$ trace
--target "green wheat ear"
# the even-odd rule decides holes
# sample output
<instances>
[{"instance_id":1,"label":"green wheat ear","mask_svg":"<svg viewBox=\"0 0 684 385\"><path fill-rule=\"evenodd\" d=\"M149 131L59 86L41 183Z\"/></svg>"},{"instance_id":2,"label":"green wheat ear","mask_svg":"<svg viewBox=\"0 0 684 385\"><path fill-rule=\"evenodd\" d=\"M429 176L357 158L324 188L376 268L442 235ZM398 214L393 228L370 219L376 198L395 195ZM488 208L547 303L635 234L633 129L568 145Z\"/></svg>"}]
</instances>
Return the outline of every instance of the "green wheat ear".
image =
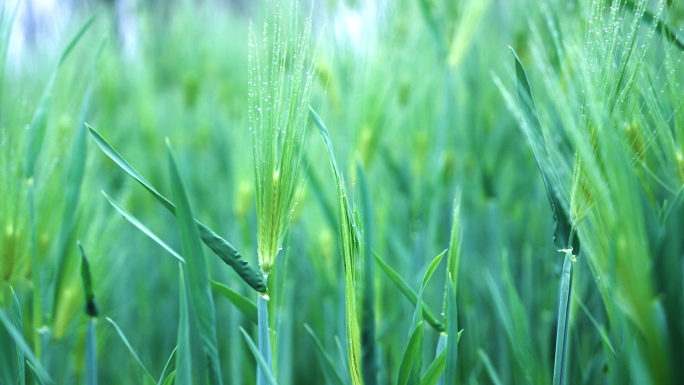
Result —
<instances>
[{"instance_id":1,"label":"green wheat ear","mask_svg":"<svg viewBox=\"0 0 684 385\"><path fill-rule=\"evenodd\" d=\"M295 32L292 36L281 22L283 18L280 6L275 3L271 23L265 22L263 28L263 37L260 44L252 23L250 27L248 66L249 80L249 127L252 139L255 180L259 263L265 276L270 272L290 222L300 184L301 161L305 138L305 132L316 66L315 49L311 50L311 17L305 21L303 28L299 27L295 8L290 10Z\"/></svg>"}]
</instances>

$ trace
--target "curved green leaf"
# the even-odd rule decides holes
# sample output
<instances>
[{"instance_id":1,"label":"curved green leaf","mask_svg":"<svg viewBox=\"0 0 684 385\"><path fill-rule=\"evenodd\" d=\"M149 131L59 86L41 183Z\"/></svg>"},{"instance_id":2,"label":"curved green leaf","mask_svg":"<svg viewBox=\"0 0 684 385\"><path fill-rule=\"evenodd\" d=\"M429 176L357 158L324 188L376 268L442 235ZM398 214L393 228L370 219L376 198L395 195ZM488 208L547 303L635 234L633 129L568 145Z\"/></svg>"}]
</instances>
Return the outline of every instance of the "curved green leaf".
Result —
<instances>
[{"instance_id":1,"label":"curved green leaf","mask_svg":"<svg viewBox=\"0 0 684 385\"><path fill-rule=\"evenodd\" d=\"M157 383L158 385L162 385L164 383L164 379L168 377L168 376L175 375L175 370L172 372L167 376L167 373L170 368L171 364L171 363L176 356L178 348L178 346L176 346L172 352L168 359Z\"/></svg>"},{"instance_id":2,"label":"curved green leaf","mask_svg":"<svg viewBox=\"0 0 684 385\"><path fill-rule=\"evenodd\" d=\"M169 246L137 219L109 196L103 190L102 193L108 201L122 216L146 235L153 240L167 251L174 257L180 261L180 262L185 263L185 259L181 256Z\"/></svg>"},{"instance_id":3,"label":"curved green leaf","mask_svg":"<svg viewBox=\"0 0 684 385\"><path fill-rule=\"evenodd\" d=\"M262 371L265 375L265 379L269 385L277 385L276 381L270 369L263 356L260 354L258 349L251 338L241 326L240 330L244 338L247 343L250 350L254 356L256 360L258 366ZM262 385L261 383L257 385Z\"/></svg>"},{"instance_id":4,"label":"curved green leaf","mask_svg":"<svg viewBox=\"0 0 684 385\"><path fill-rule=\"evenodd\" d=\"M572 250L573 255L578 255L580 251L580 240L578 235L574 230L568 216L560 202L542 166L542 156L544 160L548 160L548 155L542 146L538 146L531 142L534 155L542 176L551 208L553 213L553 230L554 243L558 251ZM511 47L515 60L518 101L524 118L529 126L529 130L525 130L530 141L534 143L534 139L530 130L534 131L534 135L542 136L542 132L538 114L526 73L523 66L514 50Z\"/></svg>"},{"instance_id":5,"label":"curved green leaf","mask_svg":"<svg viewBox=\"0 0 684 385\"><path fill-rule=\"evenodd\" d=\"M227 241L219 236L210 229L195 219L195 221L202 241L218 256L226 263L233 268L240 277L257 292L263 293L267 292L267 288L261 274L245 260L239 252ZM94 128L86 124L92 137L103 152L122 169L137 181L145 188L174 215L176 215L176 208L174 204L162 195L135 170Z\"/></svg>"},{"instance_id":6,"label":"curved green leaf","mask_svg":"<svg viewBox=\"0 0 684 385\"><path fill-rule=\"evenodd\" d=\"M412 374L415 374L415 362L416 356L420 354L422 350L423 338L423 323L421 320L412 330L408 343L403 355L399 370L397 385L407 385L412 379Z\"/></svg>"},{"instance_id":7,"label":"curved green leaf","mask_svg":"<svg viewBox=\"0 0 684 385\"><path fill-rule=\"evenodd\" d=\"M309 326L308 324L304 324L304 327L311 337L315 344L319 358L321 362L324 375L328 383L336 385L344 385L342 378L336 369L332 359L327 353L324 348L321 342L314 332Z\"/></svg>"},{"instance_id":8,"label":"curved green leaf","mask_svg":"<svg viewBox=\"0 0 684 385\"><path fill-rule=\"evenodd\" d=\"M248 320L254 324L258 324L257 309L257 305L252 301L231 289L231 288L216 281L210 280L210 284L221 294L233 304Z\"/></svg>"},{"instance_id":9,"label":"curved green leaf","mask_svg":"<svg viewBox=\"0 0 684 385\"><path fill-rule=\"evenodd\" d=\"M444 348L437 356L427 369L421 380L420 385L435 385L441 376L445 368L447 351ZM453 384L449 382L445 382L448 384Z\"/></svg>"},{"instance_id":10,"label":"curved green leaf","mask_svg":"<svg viewBox=\"0 0 684 385\"><path fill-rule=\"evenodd\" d=\"M18 349L21 349L29 364L29 367L33 369L37 377L35 377L43 382L52 383L53 382L49 375L37 359L24 339L22 333L16 329L1 309L0 310L0 321L5 327L8 333L15 343Z\"/></svg>"},{"instance_id":11,"label":"curved green leaf","mask_svg":"<svg viewBox=\"0 0 684 385\"><path fill-rule=\"evenodd\" d=\"M411 303L415 306L418 298L417 294L399 274L394 270L376 253L374 253L375 260L383 271ZM422 309L423 315L428 323L437 331L442 332L445 330L444 325L440 322L437 319L432 312L427 306L427 304L423 302Z\"/></svg>"},{"instance_id":12,"label":"curved green leaf","mask_svg":"<svg viewBox=\"0 0 684 385\"><path fill-rule=\"evenodd\" d=\"M347 334L347 351L351 381L355 385L364 383L361 373L361 341L357 308L357 271L363 267L358 264L362 250L359 241L358 227L354 224L354 216L347 198L343 176L337 164L334 154L332 143L327 129L322 120L310 106L311 114L325 144L337 186L339 214L339 228L341 239L344 268L345 311Z\"/></svg>"},{"instance_id":13,"label":"curved green leaf","mask_svg":"<svg viewBox=\"0 0 684 385\"><path fill-rule=\"evenodd\" d=\"M195 222L186 189L176 163L170 144L167 139L167 147L169 170L173 195L178 204L176 214L178 228L181 240L182 250L186 263L189 296L193 315L208 362L210 383L215 384L222 384L215 324L215 310L211 294L205 257L201 245L198 227Z\"/></svg>"},{"instance_id":14,"label":"curved green leaf","mask_svg":"<svg viewBox=\"0 0 684 385\"><path fill-rule=\"evenodd\" d=\"M143 371L147 380L152 383L156 385L156 382L146 367L142 362L133 348L130 344L122 330L119 327L113 320L108 317L104 318L110 323L117 333L135 360L139 365Z\"/></svg>"}]
</instances>

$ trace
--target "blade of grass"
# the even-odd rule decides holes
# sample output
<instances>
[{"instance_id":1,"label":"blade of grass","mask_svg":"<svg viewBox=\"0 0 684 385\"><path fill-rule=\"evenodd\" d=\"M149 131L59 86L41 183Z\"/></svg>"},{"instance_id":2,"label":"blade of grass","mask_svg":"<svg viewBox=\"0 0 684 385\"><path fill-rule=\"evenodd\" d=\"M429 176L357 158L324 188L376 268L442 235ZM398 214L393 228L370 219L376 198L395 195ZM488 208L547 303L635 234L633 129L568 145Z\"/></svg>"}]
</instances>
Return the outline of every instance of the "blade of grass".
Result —
<instances>
[{"instance_id":1,"label":"blade of grass","mask_svg":"<svg viewBox=\"0 0 684 385\"><path fill-rule=\"evenodd\" d=\"M447 362L445 374L445 384L455 384L457 379L456 375L458 351L458 341L460 337L460 333L458 330L456 291L453 282L454 280L449 273L447 281L447 307L446 305L447 328L446 362Z\"/></svg>"},{"instance_id":2,"label":"blade of grass","mask_svg":"<svg viewBox=\"0 0 684 385\"><path fill-rule=\"evenodd\" d=\"M345 320L347 336L347 353L351 380L354 385L363 384L363 379L361 373L361 342L357 309L357 274L359 255L362 251L359 242L359 237L354 220L354 216L348 201L343 178L336 161L332 144L327 128L316 112L310 107L311 114L324 142L336 182L338 196L339 226L342 247L344 271L345 311Z\"/></svg>"},{"instance_id":3,"label":"blade of grass","mask_svg":"<svg viewBox=\"0 0 684 385\"><path fill-rule=\"evenodd\" d=\"M565 368L567 360L568 327L572 290L573 266L572 256L568 252L565 259L561 279L560 298L559 311L554 364L554 368L553 385L559 385L565 383L566 372Z\"/></svg>"},{"instance_id":4,"label":"blade of grass","mask_svg":"<svg viewBox=\"0 0 684 385\"><path fill-rule=\"evenodd\" d=\"M160 385L164 382L164 379L168 377L167 376L171 376L171 372L167 375L167 373L171 366L171 364L176 356L178 348L178 346L176 346L169 357L166 363L158 381L157 384ZM175 369L172 373L175 375Z\"/></svg>"},{"instance_id":5,"label":"blade of grass","mask_svg":"<svg viewBox=\"0 0 684 385\"><path fill-rule=\"evenodd\" d=\"M157 384L153 377L142 362L124 334L117 324L113 320L108 317L104 318L110 323L117 333L133 357L142 369L144 374L146 375L143 377L153 384Z\"/></svg>"},{"instance_id":6,"label":"blade of grass","mask_svg":"<svg viewBox=\"0 0 684 385\"><path fill-rule=\"evenodd\" d=\"M398 273L394 270L378 255L374 253L375 260L382 270L390 279L411 303L411 304L415 306L417 301L418 295ZM444 325L440 322L437 319L429 308L428 308L426 303L423 303L422 310L423 308L423 315L428 323L437 331L442 332L445 330Z\"/></svg>"},{"instance_id":7,"label":"blade of grass","mask_svg":"<svg viewBox=\"0 0 684 385\"><path fill-rule=\"evenodd\" d=\"M485 351L481 349L478 349L477 353L484 364L487 372L491 380L494 385L503 385L503 384L498 375L495 368L493 366L489 357Z\"/></svg>"},{"instance_id":8,"label":"blade of grass","mask_svg":"<svg viewBox=\"0 0 684 385\"><path fill-rule=\"evenodd\" d=\"M18 348L22 350L24 355L27 359L27 362L31 363L30 367L34 368L37 377L46 382L53 383L52 379L47 372L36 358L28 345L25 341L20 331L17 331L13 324L0 308L0 321L5 327L9 335L14 341Z\"/></svg>"},{"instance_id":9,"label":"blade of grass","mask_svg":"<svg viewBox=\"0 0 684 385\"><path fill-rule=\"evenodd\" d=\"M176 372L175 370L171 372L163 383L163 385L170 385L175 383L175 378Z\"/></svg>"},{"instance_id":10,"label":"blade of grass","mask_svg":"<svg viewBox=\"0 0 684 385\"><path fill-rule=\"evenodd\" d=\"M26 362L26 363L32 374L35 382L40 385L46 385L47 383L41 376L38 369L29 361Z\"/></svg>"},{"instance_id":11,"label":"blade of grass","mask_svg":"<svg viewBox=\"0 0 684 385\"><path fill-rule=\"evenodd\" d=\"M397 385L404 385L409 384L412 379L412 374L415 374L415 359L422 349L423 335L423 322L421 321L411 330L409 341L403 355L399 370ZM417 308L421 307L419 303Z\"/></svg>"},{"instance_id":12,"label":"blade of grass","mask_svg":"<svg viewBox=\"0 0 684 385\"><path fill-rule=\"evenodd\" d=\"M606 331L604 326L598 323L589 310L583 302L580 297L574 295L573 300L577 301L580 307L590 320L599 333L605 346L610 350L613 355L617 354L615 350Z\"/></svg>"},{"instance_id":13,"label":"blade of grass","mask_svg":"<svg viewBox=\"0 0 684 385\"><path fill-rule=\"evenodd\" d=\"M15 330L23 331L23 319L19 302L14 291L10 285L11 299L12 321ZM16 344L17 361L17 365L19 377L18 378L18 383L21 385L25 385L25 358L23 349L18 345L20 344Z\"/></svg>"},{"instance_id":14,"label":"blade of grass","mask_svg":"<svg viewBox=\"0 0 684 385\"><path fill-rule=\"evenodd\" d=\"M437 356L431 365L427 369L421 380L421 385L450 384L454 384L457 382L445 382L443 376L445 368L449 362L448 359L448 341L445 348L440 350ZM455 338L457 345L460 340L463 329L457 333L455 333L457 337Z\"/></svg>"},{"instance_id":15,"label":"blade of grass","mask_svg":"<svg viewBox=\"0 0 684 385\"><path fill-rule=\"evenodd\" d=\"M258 323L257 306L252 301L231 289L231 288L213 280L210 280L210 284L221 294L233 304L248 320L256 325Z\"/></svg>"},{"instance_id":16,"label":"blade of grass","mask_svg":"<svg viewBox=\"0 0 684 385\"><path fill-rule=\"evenodd\" d=\"M108 201L122 216L146 235L153 240L167 251L174 257L179 261L185 264L185 259L176 252L169 246L164 242L143 224L138 220L134 216L128 212L119 204L103 191L102 193Z\"/></svg>"},{"instance_id":17,"label":"blade of grass","mask_svg":"<svg viewBox=\"0 0 684 385\"><path fill-rule=\"evenodd\" d=\"M515 61L517 84L517 92L518 100L524 119L529 127L525 127L525 132L531 145L534 155L536 161L541 173L553 214L553 230L554 243L558 251L572 250L572 255L578 255L580 251L580 241L579 237L573 228L568 216L565 210L557 196L549 179L542 165L542 163L548 160L548 155L542 146L536 144L533 135L542 135L541 127L538 114L531 91L530 85L524 68L515 51L511 48Z\"/></svg>"},{"instance_id":18,"label":"blade of grass","mask_svg":"<svg viewBox=\"0 0 684 385\"><path fill-rule=\"evenodd\" d=\"M167 140L167 150L172 192L175 199L178 203L176 216L183 254L186 260L186 267L188 274L188 287L190 303L203 347L208 360L210 384L222 384L215 323L215 310L210 288L206 262L201 245L200 238L186 190L168 139Z\"/></svg>"},{"instance_id":19,"label":"blade of grass","mask_svg":"<svg viewBox=\"0 0 684 385\"><path fill-rule=\"evenodd\" d=\"M177 349L178 353L175 362L176 383L183 384L191 384L193 379L192 370L192 361L190 349L190 339L189 310L186 295L188 289L184 275L183 269L183 265L179 263L179 323L177 339ZM166 367L160 378L159 383L163 380Z\"/></svg>"},{"instance_id":20,"label":"blade of grass","mask_svg":"<svg viewBox=\"0 0 684 385\"><path fill-rule=\"evenodd\" d=\"M456 292L458 285L458 273L460 262L461 253L462 233L460 226L460 215L461 193L459 189L453 202L452 224L448 251L447 258L447 277L451 282L455 292ZM445 286L445 296L444 300L445 318L448 318L447 306L448 298L448 288L446 283Z\"/></svg>"},{"instance_id":21,"label":"blade of grass","mask_svg":"<svg viewBox=\"0 0 684 385\"><path fill-rule=\"evenodd\" d=\"M226 263L233 268L238 275L249 285L258 292L265 293L267 290L264 280L257 270L244 260L241 254L227 241L219 236L206 226L195 220L202 241L218 256ZM137 181L147 190L174 215L176 215L176 208L173 203L163 196L136 171L95 129L86 124L92 137L103 152L123 170Z\"/></svg>"},{"instance_id":22,"label":"blade of grass","mask_svg":"<svg viewBox=\"0 0 684 385\"><path fill-rule=\"evenodd\" d=\"M268 365L251 338L241 326L240 330L244 338L247 343L250 350L254 356L256 360L258 366L264 374L264 378L262 383L257 382L257 385L263 385L268 384L273 385L277 385L276 381Z\"/></svg>"},{"instance_id":23,"label":"blade of grass","mask_svg":"<svg viewBox=\"0 0 684 385\"><path fill-rule=\"evenodd\" d=\"M309 334L314 342L317 349L318 356L326 379L326 383L337 385L344 385L342 378L335 367L332 358L328 355L323 346L321 342L314 332L309 326L308 324L304 324L305 329Z\"/></svg>"},{"instance_id":24,"label":"blade of grass","mask_svg":"<svg viewBox=\"0 0 684 385\"><path fill-rule=\"evenodd\" d=\"M413 384L420 384L420 374L422 366L422 356L423 338L424 332L422 327L423 323L423 319L422 298L425 287L436 269L446 253L446 249L444 251L434 258L428 267L425 273L422 281L421 288L416 301L416 306L413 317L409 337L409 342L405 350L399 370L398 381L398 385Z\"/></svg>"},{"instance_id":25,"label":"blade of grass","mask_svg":"<svg viewBox=\"0 0 684 385\"><path fill-rule=\"evenodd\" d=\"M554 365L553 385L559 385L565 383L565 371L567 347L568 321L572 281L573 255L578 255L580 251L580 240L559 200L556 196L550 183L541 165L542 156L548 158L547 154L539 154L532 143L533 152L542 175L553 214L554 238L554 243L558 251L566 252L563 268L563 273L561 277L561 288ZM526 132L529 140L533 141L529 130L533 130L541 135L541 127L538 114L525 70L516 53L511 47L515 60L518 101L525 120L530 127Z\"/></svg>"},{"instance_id":26,"label":"blade of grass","mask_svg":"<svg viewBox=\"0 0 684 385\"><path fill-rule=\"evenodd\" d=\"M438 381L442 374L445 368L447 351L444 348L437 356L427 369L425 373L421 379L420 385L435 385Z\"/></svg>"}]
</instances>

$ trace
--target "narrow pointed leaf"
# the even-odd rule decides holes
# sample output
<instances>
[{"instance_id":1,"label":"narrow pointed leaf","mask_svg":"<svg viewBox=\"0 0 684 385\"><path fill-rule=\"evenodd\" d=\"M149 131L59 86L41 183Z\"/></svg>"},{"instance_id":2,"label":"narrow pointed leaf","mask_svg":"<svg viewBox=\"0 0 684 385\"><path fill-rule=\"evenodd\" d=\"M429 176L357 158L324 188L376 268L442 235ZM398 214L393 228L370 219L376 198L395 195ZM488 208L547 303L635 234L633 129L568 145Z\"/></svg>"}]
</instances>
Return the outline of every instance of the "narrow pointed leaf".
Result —
<instances>
[{"instance_id":1,"label":"narrow pointed leaf","mask_svg":"<svg viewBox=\"0 0 684 385\"><path fill-rule=\"evenodd\" d=\"M171 363L174 362L174 358L176 357L178 346L176 346L172 352L168 359L157 383L159 385L163 384L164 383L164 379L168 377L167 376L171 376L171 372L170 374L167 375L167 373L171 367ZM175 369L174 371L172 373L175 373Z\"/></svg>"},{"instance_id":2,"label":"narrow pointed leaf","mask_svg":"<svg viewBox=\"0 0 684 385\"><path fill-rule=\"evenodd\" d=\"M122 216L146 235L153 240L167 251L174 257L180 261L180 262L185 263L185 259L164 242L143 224L131 214L127 211L119 204L103 191L102 193L108 201Z\"/></svg>"},{"instance_id":3,"label":"narrow pointed leaf","mask_svg":"<svg viewBox=\"0 0 684 385\"><path fill-rule=\"evenodd\" d=\"M258 383L256 385L263 385L268 384L273 385L277 385L276 381L270 369L263 356L260 354L258 349L249 335L245 331L241 326L240 330L244 338L247 343L250 350L254 356L258 366L264 373L264 384Z\"/></svg>"},{"instance_id":4,"label":"narrow pointed leaf","mask_svg":"<svg viewBox=\"0 0 684 385\"><path fill-rule=\"evenodd\" d=\"M480 358L484 364L491 381L495 385L504 385L500 378L489 357L485 351L481 349L478 349L478 354Z\"/></svg>"},{"instance_id":5,"label":"narrow pointed leaf","mask_svg":"<svg viewBox=\"0 0 684 385\"><path fill-rule=\"evenodd\" d=\"M5 327L8 333L18 347L18 348L22 350L24 355L27 359L26 363L33 364L28 366L34 369L36 374L39 379L47 383L53 383L52 379L37 359L24 339L22 333L16 329L1 309L0 310L0 321Z\"/></svg>"},{"instance_id":6,"label":"narrow pointed leaf","mask_svg":"<svg viewBox=\"0 0 684 385\"><path fill-rule=\"evenodd\" d=\"M437 356L427 369L421 380L420 385L435 385L438 381L442 374L444 370L446 362L446 356L447 354L446 349L443 349ZM452 383L447 382L448 385Z\"/></svg>"},{"instance_id":7,"label":"narrow pointed leaf","mask_svg":"<svg viewBox=\"0 0 684 385\"><path fill-rule=\"evenodd\" d=\"M215 281L210 280L212 287L232 303L248 320L256 325L258 323L257 310L257 305L252 301L227 286Z\"/></svg>"},{"instance_id":8,"label":"narrow pointed leaf","mask_svg":"<svg viewBox=\"0 0 684 385\"><path fill-rule=\"evenodd\" d=\"M460 210L461 194L459 190L453 203L452 224L447 259L447 277L452 283L455 293L458 286L458 273L460 262L462 231L460 227ZM445 285L444 307L445 325L446 323L448 328L448 314L447 310L448 294L448 281Z\"/></svg>"},{"instance_id":9,"label":"narrow pointed leaf","mask_svg":"<svg viewBox=\"0 0 684 385\"><path fill-rule=\"evenodd\" d=\"M573 255L578 255L580 251L580 241L577 233L572 234L574 230L568 216L560 202L542 166L542 157L546 160L548 156L543 146L538 146L532 143L532 149L543 179L553 214L554 239L554 243L558 251L564 251L572 249ZM524 118L529 127L526 131L529 142L534 142L532 135L541 136L542 132L538 114L531 91L527 76L523 66L514 50L511 48L515 60L517 84L517 91L518 101ZM571 246L568 242L572 242Z\"/></svg>"},{"instance_id":10,"label":"narrow pointed leaf","mask_svg":"<svg viewBox=\"0 0 684 385\"><path fill-rule=\"evenodd\" d=\"M411 303L415 306L417 301L418 295L399 274L388 265L381 257L374 253L375 260L383 271ZM428 323L436 330L440 332L444 331L444 325L440 322L437 319L429 308L428 308L426 303L423 303L422 310L423 308L423 315Z\"/></svg>"},{"instance_id":11,"label":"narrow pointed leaf","mask_svg":"<svg viewBox=\"0 0 684 385\"><path fill-rule=\"evenodd\" d=\"M326 379L326 383L330 384L339 385L344 385L344 382L339 374L336 369L332 359L327 353L324 348L321 342L312 329L305 323L304 326L314 342L317 349L318 356L323 370L324 375Z\"/></svg>"},{"instance_id":12,"label":"narrow pointed leaf","mask_svg":"<svg viewBox=\"0 0 684 385\"><path fill-rule=\"evenodd\" d=\"M44 385L48 384L48 382L44 380L40 373L39 369L38 369L29 361L27 361L27 366L30 370L33 377L36 383L40 385Z\"/></svg>"},{"instance_id":13,"label":"narrow pointed leaf","mask_svg":"<svg viewBox=\"0 0 684 385\"><path fill-rule=\"evenodd\" d=\"M336 182L338 195L339 222L344 268L345 309L347 340L347 353L351 380L354 385L363 384L362 372L361 342L357 305L357 274L359 269L360 256L362 252L359 240L358 228L355 224L352 210L347 197L343 176L337 164L331 140L327 128L321 119L311 107L311 114L324 142Z\"/></svg>"},{"instance_id":14,"label":"narrow pointed leaf","mask_svg":"<svg viewBox=\"0 0 684 385\"><path fill-rule=\"evenodd\" d=\"M424 289L436 269L439 265L445 254L446 254L447 250L445 250L435 257L428 267L425 274L424 275L422 282L421 290Z\"/></svg>"},{"instance_id":15,"label":"narrow pointed leaf","mask_svg":"<svg viewBox=\"0 0 684 385\"><path fill-rule=\"evenodd\" d=\"M456 293L452 278L449 274L447 281L447 306L446 310L447 314L447 334L446 359L445 384L456 384L456 379L457 357L458 350L457 350L460 333L458 332L457 311Z\"/></svg>"},{"instance_id":16,"label":"narrow pointed leaf","mask_svg":"<svg viewBox=\"0 0 684 385\"><path fill-rule=\"evenodd\" d=\"M222 384L215 325L215 311L210 289L207 267L198 231L189 201L188 196L168 140L167 146L169 170L173 195L178 204L176 213L178 228L181 240L182 250L186 263L189 297L194 317L202 343L203 348L208 360L210 384Z\"/></svg>"},{"instance_id":17,"label":"narrow pointed leaf","mask_svg":"<svg viewBox=\"0 0 684 385\"><path fill-rule=\"evenodd\" d=\"M179 263L179 323L177 339L177 353L175 363L176 383L181 384L191 384L193 379L192 370L192 361L190 347L190 328L189 309L186 297L186 293L188 289L185 279L183 269L183 265ZM164 374L163 372L159 382L163 379Z\"/></svg>"},{"instance_id":18,"label":"narrow pointed leaf","mask_svg":"<svg viewBox=\"0 0 684 385\"><path fill-rule=\"evenodd\" d=\"M245 261L242 255L227 241L219 236L210 229L201 223L195 220L202 241L218 256L226 263L233 268L240 277L257 292L264 293L268 290L261 275L255 268ZM90 126L86 125L96 143L106 155L128 174L141 184L145 188L174 215L176 215L176 208L173 203L163 196L136 171L97 131Z\"/></svg>"},{"instance_id":19,"label":"narrow pointed leaf","mask_svg":"<svg viewBox=\"0 0 684 385\"><path fill-rule=\"evenodd\" d=\"M422 343L423 337L422 322L419 322L412 330L408 343L403 355L399 370L397 385L403 385L408 384L412 373L414 369L414 363L415 357L418 351L422 350Z\"/></svg>"},{"instance_id":20,"label":"narrow pointed leaf","mask_svg":"<svg viewBox=\"0 0 684 385\"><path fill-rule=\"evenodd\" d=\"M135 360L143 371L145 375L146 382L152 383L153 384L157 384L153 377L142 362L133 348L130 344L122 330L119 327L113 320L108 317L104 318L110 323L117 333Z\"/></svg>"},{"instance_id":21,"label":"narrow pointed leaf","mask_svg":"<svg viewBox=\"0 0 684 385\"><path fill-rule=\"evenodd\" d=\"M168 385L175 384L175 378L176 374L175 370L171 372L165 380L164 379L163 385ZM180 381L179 384L180 385Z\"/></svg>"}]
</instances>

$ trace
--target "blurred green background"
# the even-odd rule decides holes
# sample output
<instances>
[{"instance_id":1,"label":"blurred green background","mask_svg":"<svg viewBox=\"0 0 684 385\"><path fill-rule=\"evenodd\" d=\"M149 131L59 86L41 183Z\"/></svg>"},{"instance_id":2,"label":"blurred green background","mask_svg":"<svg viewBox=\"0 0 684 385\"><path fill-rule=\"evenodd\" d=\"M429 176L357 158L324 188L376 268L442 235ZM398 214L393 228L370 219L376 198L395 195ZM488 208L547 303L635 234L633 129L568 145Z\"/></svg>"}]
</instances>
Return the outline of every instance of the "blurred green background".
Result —
<instances>
[{"instance_id":1,"label":"blurred green background","mask_svg":"<svg viewBox=\"0 0 684 385\"><path fill-rule=\"evenodd\" d=\"M552 216L542 178L514 107L506 105L505 90L515 95L514 48L525 66L546 132L543 139L553 151L564 204L570 207L576 148L594 143L593 180L586 185L588 219L576 223L584 246L575 264L570 323L567 384L676 383L684 368L682 190L684 161L679 146L684 130L681 105L682 51L646 22L636 21L626 2L614 1L623 28L601 35L604 53L590 33L592 22L610 29L611 2L507 0L446 0L346 1L322 0L300 4L301 16L313 16L314 38L321 38L313 105L328 126L353 204L357 199L355 167L357 157L367 170L375 220L373 249L417 291L428 263L449 245L454 197L461 191L459 226L462 232L458 290L459 328L464 329L458 348L458 380L464 384L544 384L552 381L562 255L554 249ZM22 308L24 337L29 347L44 339L37 358L58 384L83 383L86 316L77 239L88 253L100 315L97 321L98 379L103 384L145 383L143 371L104 316L116 321L149 373L158 378L175 346L178 327L178 281L176 260L120 216L99 192L106 191L177 251L181 249L175 219L88 139L84 178L64 252L63 279L57 295L50 290L58 265L69 183L67 176L75 134L83 125L81 109L93 66L92 94L85 121L100 132L151 184L170 197L165 137L173 144L196 217L232 243L252 265L257 263L252 153L248 127L247 57L249 21L263 22L265 3L244 1L57 1L43 17L39 5L23 0L13 21L14 0L2 0L2 81L0 95L0 307L9 318L12 286ZM320 136L310 123L305 153L304 185L277 265L280 295L277 305L276 376L279 384L325 384L322 362L304 323L311 327L342 374L346 363L343 270L338 243L336 186ZM375 274L379 383L395 383L415 307L378 268ZM256 328L225 298L214 292L221 369L227 384L255 383L255 362L237 327L256 332ZM33 174L38 266L31 262L31 225L24 162L29 126L63 49L94 11L98 15L56 73L43 144ZM625 83L610 76L623 61L633 85L620 111L609 110L593 92L593 70L605 73L598 85ZM18 370L14 339L0 327L0 384L17 384ZM211 278L254 300L253 293L230 268L205 251ZM684 24L682 2L645 3L679 35ZM35 271L40 271L44 303L59 295L58 305L43 322L33 320ZM422 295L435 314L441 314L445 278L442 266ZM434 359L439 333L425 325L424 368ZM596 100L588 124L569 127L567 121L582 121L587 100ZM610 43L635 44L634 58L625 59ZM196 331L192 331L193 354L202 356ZM636 42L625 40L636 23Z\"/></svg>"}]
</instances>

